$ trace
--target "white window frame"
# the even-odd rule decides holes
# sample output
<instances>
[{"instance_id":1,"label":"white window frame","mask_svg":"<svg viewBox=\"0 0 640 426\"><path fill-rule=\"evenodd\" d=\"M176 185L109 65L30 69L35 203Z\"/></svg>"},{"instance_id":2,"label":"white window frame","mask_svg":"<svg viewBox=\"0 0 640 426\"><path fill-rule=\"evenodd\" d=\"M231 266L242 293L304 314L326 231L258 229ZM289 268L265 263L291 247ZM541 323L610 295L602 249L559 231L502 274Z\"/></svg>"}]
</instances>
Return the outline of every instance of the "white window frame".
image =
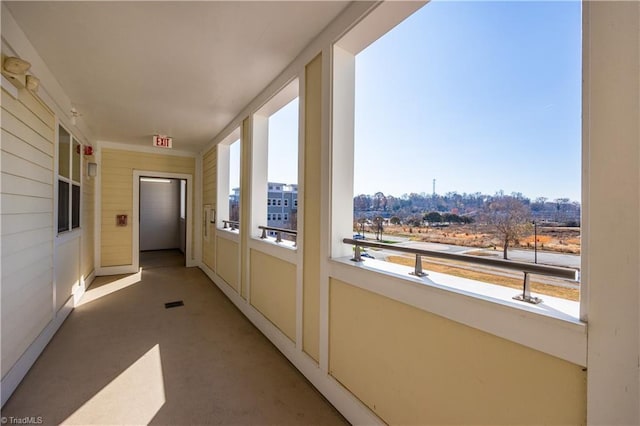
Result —
<instances>
[{"instance_id":1,"label":"white window frame","mask_svg":"<svg viewBox=\"0 0 640 426\"><path fill-rule=\"evenodd\" d=\"M83 144L64 126L59 122L56 131L56 139L57 141L55 158L56 176L55 208L56 210L56 235L61 236L81 231L83 219L82 215L83 189ZM58 222L60 217L59 200L60 182L65 182L68 186L68 229L60 231ZM69 168L69 177L60 175L60 128L69 134L69 150L68 154ZM78 226L73 227L73 189L74 185L78 187L79 191L78 216ZM79 180L73 180L74 165L73 156L74 143L78 143L79 155L79 162L78 166L79 172Z\"/></svg>"},{"instance_id":2,"label":"white window frame","mask_svg":"<svg viewBox=\"0 0 640 426\"><path fill-rule=\"evenodd\" d=\"M229 188L230 184L230 148L232 144L239 141L241 154L240 159L242 155L243 146L240 126L233 131L219 143L217 145L217 186L216 190L217 196L216 211L216 227L219 231L236 233L240 230L233 230L229 227L224 229L224 220L230 220L229 199L231 192ZM242 161L240 161L240 168L239 173L241 176L242 170Z\"/></svg>"},{"instance_id":3,"label":"white window frame","mask_svg":"<svg viewBox=\"0 0 640 426\"><path fill-rule=\"evenodd\" d=\"M586 325L581 319L579 302L561 301L565 311L558 311L549 303L547 307L517 302L502 294L499 298L484 289L470 291L457 287L459 280L452 276L445 285L434 281L427 277L419 278L408 275L408 268L386 262L371 260L357 264L351 261L353 247L341 241L352 234L353 208L355 75L355 56L365 48L424 5L422 2L382 2L329 49L331 69L329 96L331 103L329 107L330 124L325 128L329 132L330 160L330 180L329 191L331 202L329 213L330 232L329 251L329 267L331 277L466 325L479 329L580 365L586 365ZM487 288L497 288L497 292L506 288L487 284ZM582 285L581 298L585 291ZM583 140L588 136L583 133Z\"/></svg>"},{"instance_id":4,"label":"white window frame","mask_svg":"<svg viewBox=\"0 0 640 426\"><path fill-rule=\"evenodd\" d=\"M268 133L269 118L300 95L300 81L297 77L286 83L283 87L252 115L251 176L251 226L250 233L252 244L256 247L262 247L262 243L275 245L274 255L280 248L290 251L297 251L297 247L284 242L277 245L272 239L264 240L260 239L262 232L258 227L265 224L268 208L267 202L269 189L281 190L282 186L269 185L268 178ZM299 101L298 126L298 136L302 127L300 116L301 103ZM281 206L281 198L272 199L272 206ZM285 253L281 253L286 259L295 259ZM298 150L300 153L300 135L298 141ZM302 167L298 164L298 176ZM267 235L274 237L274 233L268 232Z\"/></svg>"}]
</instances>

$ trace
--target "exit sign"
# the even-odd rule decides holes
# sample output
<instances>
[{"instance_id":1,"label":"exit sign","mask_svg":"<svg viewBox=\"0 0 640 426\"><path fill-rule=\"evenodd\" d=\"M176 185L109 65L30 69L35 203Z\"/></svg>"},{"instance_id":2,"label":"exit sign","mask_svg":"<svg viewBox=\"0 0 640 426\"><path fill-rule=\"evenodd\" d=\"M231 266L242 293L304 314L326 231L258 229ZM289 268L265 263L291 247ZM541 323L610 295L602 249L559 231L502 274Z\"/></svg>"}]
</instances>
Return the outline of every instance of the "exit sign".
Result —
<instances>
[{"instance_id":1,"label":"exit sign","mask_svg":"<svg viewBox=\"0 0 640 426\"><path fill-rule=\"evenodd\" d=\"M153 140L153 146L157 147L166 148L172 148L172 138L167 136L159 135L154 135Z\"/></svg>"}]
</instances>

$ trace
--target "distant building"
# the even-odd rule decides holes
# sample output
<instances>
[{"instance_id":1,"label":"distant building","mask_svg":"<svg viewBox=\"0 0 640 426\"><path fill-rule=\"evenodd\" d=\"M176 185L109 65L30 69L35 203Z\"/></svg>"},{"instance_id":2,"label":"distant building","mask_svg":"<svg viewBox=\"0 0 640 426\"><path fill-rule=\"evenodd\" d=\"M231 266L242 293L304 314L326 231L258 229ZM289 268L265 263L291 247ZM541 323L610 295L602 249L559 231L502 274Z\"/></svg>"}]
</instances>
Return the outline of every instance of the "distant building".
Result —
<instances>
[{"instance_id":1,"label":"distant building","mask_svg":"<svg viewBox=\"0 0 640 426\"><path fill-rule=\"evenodd\" d=\"M298 196L298 184L291 184L272 182L268 182L267 209L267 226L289 229L297 229ZM229 208L231 220L238 220L239 202L239 198L240 188L234 188L229 196ZM270 231L269 236L275 236L275 232Z\"/></svg>"}]
</instances>

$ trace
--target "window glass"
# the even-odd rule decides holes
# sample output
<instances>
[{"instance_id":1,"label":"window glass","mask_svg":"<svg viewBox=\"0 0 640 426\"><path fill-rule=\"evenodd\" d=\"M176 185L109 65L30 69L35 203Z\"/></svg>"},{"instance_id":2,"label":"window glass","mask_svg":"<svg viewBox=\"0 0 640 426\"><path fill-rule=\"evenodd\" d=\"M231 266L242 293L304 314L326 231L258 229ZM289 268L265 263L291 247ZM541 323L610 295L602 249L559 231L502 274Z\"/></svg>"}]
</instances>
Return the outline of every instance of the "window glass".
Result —
<instances>
[{"instance_id":1,"label":"window glass","mask_svg":"<svg viewBox=\"0 0 640 426\"><path fill-rule=\"evenodd\" d=\"M58 232L63 232L69 230L69 183L62 181L58 181Z\"/></svg>"},{"instance_id":2,"label":"window glass","mask_svg":"<svg viewBox=\"0 0 640 426\"><path fill-rule=\"evenodd\" d=\"M70 178L70 153L71 137L69 133L63 128L59 126L59 134L58 138L59 142L58 151L58 174L66 178Z\"/></svg>"},{"instance_id":3,"label":"window glass","mask_svg":"<svg viewBox=\"0 0 640 426\"><path fill-rule=\"evenodd\" d=\"M73 184L72 187L72 228L74 229L80 227L80 200L81 196L80 192L80 186Z\"/></svg>"}]
</instances>

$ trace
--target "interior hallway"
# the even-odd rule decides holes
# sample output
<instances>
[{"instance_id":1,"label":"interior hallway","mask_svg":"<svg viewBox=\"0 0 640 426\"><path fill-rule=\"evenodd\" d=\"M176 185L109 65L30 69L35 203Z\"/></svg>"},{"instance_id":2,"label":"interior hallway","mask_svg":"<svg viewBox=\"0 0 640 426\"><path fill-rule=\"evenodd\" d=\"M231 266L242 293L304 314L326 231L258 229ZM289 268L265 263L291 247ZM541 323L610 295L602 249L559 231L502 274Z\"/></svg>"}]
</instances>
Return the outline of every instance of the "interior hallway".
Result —
<instances>
[{"instance_id":1,"label":"interior hallway","mask_svg":"<svg viewBox=\"0 0 640 426\"><path fill-rule=\"evenodd\" d=\"M347 424L345 420L306 380L266 338L243 316L200 269L176 266L169 258L171 252L158 253L171 266L163 266L149 253L145 253L141 275L98 277L55 336L2 410L3 417L41 416L44 424L294 424ZM185 305L167 309L164 303L181 300Z\"/></svg>"}]
</instances>

